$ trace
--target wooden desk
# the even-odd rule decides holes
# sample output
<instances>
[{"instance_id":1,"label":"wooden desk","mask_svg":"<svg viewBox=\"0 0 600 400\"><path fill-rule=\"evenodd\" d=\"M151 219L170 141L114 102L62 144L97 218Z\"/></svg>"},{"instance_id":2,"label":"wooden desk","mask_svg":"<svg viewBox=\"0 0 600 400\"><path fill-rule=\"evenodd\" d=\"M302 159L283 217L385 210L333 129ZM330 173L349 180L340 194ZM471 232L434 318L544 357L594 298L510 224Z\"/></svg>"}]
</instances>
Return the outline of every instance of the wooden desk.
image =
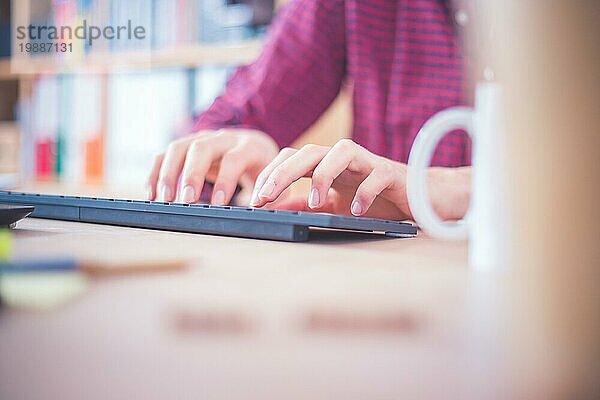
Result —
<instances>
[{"instance_id":1,"label":"wooden desk","mask_svg":"<svg viewBox=\"0 0 600 400\"><path fill-rule=\"evenodd\" d=\"M498 356L491 365L488 352L472 352L489 344L486 340L474 343L469 320L475 304L481 304L483 297L472 298L465 243L436 241L422 235L414 239L365 239L330 237L306 243L287 243L146 230L59 221L26 219L17 226L14 243L16 255L76 255L82 257L189 257L192 261L185 271L94 279L88 292L60 309L43 313L28 313L5 309L0 316L0 399L102 399L341 398L345 399L456 398L484 395L503 384L482 374L486 367L498 372ZM477 313L480 339L497 326ZM486 376L484 384L474 376Z\"/></svg>"}]
</instances>

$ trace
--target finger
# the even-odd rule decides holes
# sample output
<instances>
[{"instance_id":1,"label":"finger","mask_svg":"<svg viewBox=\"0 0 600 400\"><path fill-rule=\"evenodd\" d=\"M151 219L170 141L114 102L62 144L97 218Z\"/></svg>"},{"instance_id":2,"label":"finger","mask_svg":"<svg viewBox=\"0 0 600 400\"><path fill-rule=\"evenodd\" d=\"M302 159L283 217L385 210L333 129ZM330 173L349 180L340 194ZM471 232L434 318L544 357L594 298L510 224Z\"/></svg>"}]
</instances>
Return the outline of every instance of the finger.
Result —
<instances>
[{"instance_id":1,"label":"finger","mask_svg":"<svg viewBox=\"0 0 600 400\"><path fill-rule=\"evenodd\" d=\"M183 167L190 140L188 137L188 139L175 141L169 144L160 168L156 193L157 200L168 202L175 200L177 181Z\"/></svg>"},{"instance_id":2,"label":"finger","mask_svg":"<svg viewBox=\"0 0 600 400\"><path fill-rule=\"evenodd\" d=\"M281 150L277 156L261 171L257 177L253 191L250 203L251 206L256 206L259 202L258 194L261 190L265 183L267 179L275 168L284 161L291 156L297 152L298 150L288 147Z\"/></svg>"},{"instance_id":3,"label":"finger","mask_svg":"<svg viewBox=\"0 0 600 400\"><path fill-rule=\"evenodd\" d=\"M288 199L265 205L265 208L269 209L284 210L294 211L315 212L315 210L309 208L305 198L303 197L296 197ZM328 203L323 206L318 212L323 212L334 213L335 209L333 204Z\"/></svg>"},{"instance_id":4,"label":"finger","mask_svg":"<svg viewBox=\"0 0 600 400\"><path fill-rule=\"evenodd\" d=\"M211 203L218 205L224 205L229 204L234 194L242 175L245 173L249 160L248 153L237 149L232 149L224 154L221 160L218 173L215 180Z\"/></svg>"},{"instance_id":5,"label":"finger","mask_svg":"<svg viewBox=\"0 0 600 400\"><path fill-rule=\"evenodd\" d=\"M326 200L329 190L335 179L352 165L352 170L356 172L360 171L368 175L372 170L371 164L367 160L367 155L371 155L366 150L350 140L346 139L337 142L322 160L315 168L312 177L311 190L309 198L309 206L314 209L322 207Z\"/></svg>"},{"instance_id":6,"label":"finger","mask_svg":"<svg viewBox=\"0 0 600 400\"><path fill-rule=\"evenodd\" d=\"M373 170L358 187L354 197L351 203L350 210L353 215L358 216L364 215L371 206L380 193L391 185L394 180L394 171L386 167L381 167L373 169Z\"/></svg>"},{"instance_id":7,"label":"finger","mask_svg":"<svg viewBox=\"0 0 600 400\"><path fill-rule=\"evenodd\" d=\"M212 135L205 135L195 139L189 147L185 160L181 176L181 190L179 196L180 201L186 203L192 203L197 202L202 190L206 176L213 162L219 160L231 145L233 140L232 136L225 134L216 134Z\"/></svg>"},{"instance_id":8,"label":"finger","mask_svg":"<svg viewBox=\"0 0 600 400\"><path fill-rule=\"evenodd\" d=\"M312 211L308 207L306 201L304 197L296 197L292 198L286 199L285 200L267 204L263 207L266 209L289 210L290 211Z\"/></svg>"},{"instance_id":9,"label":"finger","mask_svg":"<svg viewBox=\"0 0 600 400\"><path fill-rule=\"evenodd\" d=\"M304 146L298 151L292 155L275 167L258 193L258 206L264 205L265 203L273 201L287 188L295 181L306 175L308 172L312 171L328 152L330 148L322 146L310 144Z\"/></svg>"},{"instance_id":10,"label":"finger","mask_svg":"<svg viewBox=\"0 0 600 400\"><path fill-rule=\"evenodd\" d=\"M156 188L162 163L164 158L164 154L160 154L155 157L152 169L148 178L146 190L147 192L147 200L154 200L156 197L156 192L157 192Z\"/></svg>"}]
</instances>

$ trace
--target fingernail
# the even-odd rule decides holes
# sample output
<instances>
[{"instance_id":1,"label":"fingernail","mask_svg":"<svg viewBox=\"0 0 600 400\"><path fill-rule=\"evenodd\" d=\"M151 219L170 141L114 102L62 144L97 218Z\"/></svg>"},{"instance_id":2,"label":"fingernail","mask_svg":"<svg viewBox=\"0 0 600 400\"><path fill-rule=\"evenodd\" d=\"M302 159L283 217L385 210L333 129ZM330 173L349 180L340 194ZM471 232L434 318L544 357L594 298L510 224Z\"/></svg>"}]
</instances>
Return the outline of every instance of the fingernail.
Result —
<instances>
[{"instance_id":1,"label":"fingernail","mask_svg":"<svg viewBox=\"0 0 600 400\"><path fill-rule=\"evenodd\" d=\"M258 195L258 191L256 187L255 187L252 192L251 198L249 204L252 207L257 205L259 201Z\"/></svg>"},{"instance_id":2,"label":"fingernail","mask_svg":"<svg viewBox=\"0 0 600 400\"><path fill-rule=\"evenodd\" d=\"M214 193L212 203L216 205L224 205L225 201L225 193L221 190L219 190Z\"/></svg>"},{"instance_id":3,"label":"fingernail","mask_svg":"<svg viewBox=\"0 0 600 400\"><path fill-rule=\"evenodd\" d=\"M154 193L152 187L147 187L146 192L146 196L147 200L149 200L153 199L154 195L153 195Z\"/></svg>"},{"instance_id":4,"label":"fingernail","mask_svg":"<svg viewBox=\"0 0 600 400\"><path fill-rule=\"evenodd\" d=\"M168 185L163 185L161 189L161 200L164 201L170 201L172 192L171 191L170 187L166 186Z\"/></svg>"},{"instance_id":5,"label":"fingernail","mask_svg":"<svg viewBox=\"0 0 600 400\"><path fill-rule=\"evenodd\" d=\"M309 203L308 204L310 208L314 208L318 207L320 202L320 198L318 190L315 188L313 188L310 193L309 199Z\"/></svg>"},{"instance_id":6,"label":"fingernail","mask_svg":"<svg viewBox=\"0 0 600 400\"><path fill-rule=\"evenodd\" d=\"M182 202L186 203L190 203L194 202L195 198L195 192L194 188L190 185L186 185L182 190L180 195Z\"/></svg>"},{"instance_id":7,"label":"fingernail","mask_svg":"<svg viewBox=\"0 0 600 400\"><path fill-rule=\"evenodd\" d=\"M263 198L267 198L271 196L275 188L275 184L271 181L267 181L260 191L258 195L258 197Z\"/></svg>"},{"instance_id":8,"label":"fingernail","mask_svg":"<svg viewBox=\"0 0 600 400\"><path fill-rule=\"evenodd\" d=\"M354 201L351 207L351 211L353 215L357 216L361 215L363 211L362 208L362 207L358 201Z\"/></svg>"},{"instance_id":9,"label":"fingernail","mask_svg":"<svg viewBox=\"0 0 600 400\"><path fill-rule=\"evenodd\" d=\"M256 191L253 191L249 204L251 206L255 206L258 202L258 196Z\"/></svg>"}]
</instances>

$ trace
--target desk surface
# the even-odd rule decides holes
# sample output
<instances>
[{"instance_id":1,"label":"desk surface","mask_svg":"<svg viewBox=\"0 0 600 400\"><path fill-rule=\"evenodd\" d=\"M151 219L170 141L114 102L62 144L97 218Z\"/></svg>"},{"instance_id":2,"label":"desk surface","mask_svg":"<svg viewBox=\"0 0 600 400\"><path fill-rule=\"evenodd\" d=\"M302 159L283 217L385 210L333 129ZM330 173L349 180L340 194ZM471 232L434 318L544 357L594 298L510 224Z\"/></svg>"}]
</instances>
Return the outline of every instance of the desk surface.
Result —
<instances>
[{"instance_id":1,"label":"desk surface","mask_svg":"<svg viewBox=\"0 0 600 400\"><path fill-rule=\"evenodd\" d=\"M187 270L93 279L88 292L57 310L40 313L5 310L0 317L0 398L120 399L201 398L394 398L402 397L457 398L477 392L471 384L473 373L490 359L469 360L472 335L466 335L474 304L470 294L466 243L437 241L422 235L414 239L352 238L332 235L307 243L286 243L32 219L25 219L14 232L14 253L21 256L72 255L90 258L129 259L183 257L191 259ZM492 390L489 385L477 390Z\"/></svg>"}]
</instances>

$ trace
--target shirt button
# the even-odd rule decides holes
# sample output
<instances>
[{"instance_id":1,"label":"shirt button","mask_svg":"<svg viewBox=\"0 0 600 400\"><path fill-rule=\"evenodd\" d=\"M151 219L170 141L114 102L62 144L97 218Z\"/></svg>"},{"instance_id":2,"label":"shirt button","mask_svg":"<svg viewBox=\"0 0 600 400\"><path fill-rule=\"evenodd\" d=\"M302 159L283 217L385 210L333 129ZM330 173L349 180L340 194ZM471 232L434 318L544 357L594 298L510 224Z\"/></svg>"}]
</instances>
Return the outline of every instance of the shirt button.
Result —
<instances>
[{"instance_id":1,"label":"shirt button","mask_svg":"<svg viewBox=\"0 0 600 400\"><path fill-rule=\"evenodd\" d=\"M458 10L455 14L455 20L458 25L462 27L466 26L469 20L468 13L464 10Z\"/></svg>"}]
</instances>

